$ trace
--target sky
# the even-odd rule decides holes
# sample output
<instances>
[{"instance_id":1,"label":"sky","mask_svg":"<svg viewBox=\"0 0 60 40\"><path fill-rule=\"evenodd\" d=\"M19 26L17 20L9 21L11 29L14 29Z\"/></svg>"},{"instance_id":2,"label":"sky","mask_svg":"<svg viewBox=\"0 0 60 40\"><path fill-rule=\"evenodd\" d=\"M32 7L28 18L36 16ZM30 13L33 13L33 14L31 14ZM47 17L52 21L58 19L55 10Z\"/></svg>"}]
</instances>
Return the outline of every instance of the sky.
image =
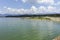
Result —
<instances>
[{"instance_id":1,"label":"sky","mask_svg":"<svg viewBox=\"0 0 60 40\"><path fill-rule=\"evenodd\" d=\"M60 13L60 0L0 0L0 14L49 14L56 13Z\"/></svg>"}]
</instances>

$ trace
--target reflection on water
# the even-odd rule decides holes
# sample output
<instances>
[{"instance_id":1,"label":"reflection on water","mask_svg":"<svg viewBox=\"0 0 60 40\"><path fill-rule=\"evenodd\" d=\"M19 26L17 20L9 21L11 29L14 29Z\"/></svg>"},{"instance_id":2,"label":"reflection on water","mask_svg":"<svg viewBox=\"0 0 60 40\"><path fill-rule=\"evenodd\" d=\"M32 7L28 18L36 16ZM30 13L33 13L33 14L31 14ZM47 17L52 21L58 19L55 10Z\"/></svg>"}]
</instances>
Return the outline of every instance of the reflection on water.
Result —
<instances>
[{"instance_id":1,"label":"reflection on water","mask_svg":"<svg viewBox=\"0 0 60 40\"><path fill-rule=\"evenodd\" d=\"M58 35L60 35L60 30L59 32L60 28L59 30L60 26L60 23L46 20L34 20L28 19L14 18L0 18L0 40L51 40Z\"/></svg>"}]
</instances>

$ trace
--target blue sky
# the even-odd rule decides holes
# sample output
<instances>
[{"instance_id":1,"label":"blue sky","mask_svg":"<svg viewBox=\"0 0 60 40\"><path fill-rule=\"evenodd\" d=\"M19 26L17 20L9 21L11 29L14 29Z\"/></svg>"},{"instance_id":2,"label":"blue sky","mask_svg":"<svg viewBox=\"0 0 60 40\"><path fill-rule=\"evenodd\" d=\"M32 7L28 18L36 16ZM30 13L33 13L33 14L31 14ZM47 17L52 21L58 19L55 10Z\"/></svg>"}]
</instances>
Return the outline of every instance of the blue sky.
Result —
<instances>
[{"instance_id":1,"label":"blue sky","mask_svg":"<svg viewBox=\"0 0 60 40\"><path fill-rule=\"evenodd\" d=\"M38 14L43 13L41 14L48 13L60 13L60 0L0 0L0 14L6 14L6 13L10 14L8 13L13 14Z\"/></svg>"}]
</instances>

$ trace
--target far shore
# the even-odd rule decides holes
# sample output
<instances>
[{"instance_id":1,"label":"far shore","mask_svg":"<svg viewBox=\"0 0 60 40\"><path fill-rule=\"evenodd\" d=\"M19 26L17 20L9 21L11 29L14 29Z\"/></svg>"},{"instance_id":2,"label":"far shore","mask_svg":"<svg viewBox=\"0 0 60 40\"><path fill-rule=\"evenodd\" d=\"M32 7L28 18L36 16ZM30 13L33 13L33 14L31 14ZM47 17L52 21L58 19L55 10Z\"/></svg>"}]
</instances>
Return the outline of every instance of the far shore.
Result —
<instances>
[{"instance_id":1,"label":"far shore","mask_svg":"<svg viewBox=\"0 0 60 40\"><path fill-rule=\"evenodd\" d=\"M39 20L37 19L42 20L50 20L60 22L60 17L51 17L45 16L47 17L2 17L5 18L21 18L25 19L26 18L28 19Z\"/></svg>"},{"instance_id":2,"label":"far shore","mask_svg":"<svg viewBox=\"0 0 60 40\"><path fill-rule=\"evenodd\" d=\"M36 19L45 20L49 20L56 21L60 22L60 17L27 17L25 18L32 19Z\"/></svg>"}]
</instances>

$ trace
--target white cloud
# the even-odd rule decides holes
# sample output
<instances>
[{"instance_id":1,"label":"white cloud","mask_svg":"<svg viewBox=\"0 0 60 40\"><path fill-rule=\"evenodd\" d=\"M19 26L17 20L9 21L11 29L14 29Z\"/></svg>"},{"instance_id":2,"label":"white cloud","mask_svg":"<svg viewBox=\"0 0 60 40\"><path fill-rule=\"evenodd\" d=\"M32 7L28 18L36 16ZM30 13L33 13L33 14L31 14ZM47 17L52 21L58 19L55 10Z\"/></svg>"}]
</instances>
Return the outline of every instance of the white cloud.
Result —
<instances>
[{"instance_id":1,"label":"white cloud","mask_svg":"<svg viewBox=\"0 0 60 40\"><path fill-rule=\"evenodd\" d=\"M57 2L57 5L60 5L60 2Z\"/></svg>"},{"instance_id":2,"label":"white cloud","mask_svg":"<svg viewBox=\"0 0 60 40\"><path fill-rule=\"evenodd\" d=\"M17 10L12 8L7 8L8 12L15 12Z\"/></svg>"},{"instance_id":3,"label":"white cloud","mask_svg":"<svg viewBox=\"0 0 60 40\"><path fill-rule=\"evenodd\" d=\"M1 11L0 11L1 14L3 12Z\"/></svg>"},{"instance_id":4,"label":"white cloud","mask_svg":"<svg viewBox=\"0 0 60 40\"><path fill-rule=\"evenodd\" d=\"M31 3L35 3L40 4L44 3L45 4L54 4L54 0L22 0L22 2L27 3L25 2Z\"/></svg>"},{"instance_id":5,"label":"white cloud","mask_svg":"<svg viewBox=\"0 0 60 40\"><path fill-rule=\"evenodd\" d=\"M4 8L4 10L2 10L1 9L0 14L2 13L3 14L7 13L14 14L37 14L40 13L38 14L42 13L44 14L45 13L56 13L54 12L59 13L60 11L60 9L57 8L52 6L44 7L46 6L41 6L37 8L38 7L33 6L29 9L22 9L24 8L16 9L8 7Z\"/></svg>"},{"instance_id":6,"label":"white cloud","mask_svg":"<svg viewBox=\"0 0 60 40\"><path fill-rule=\"evenodd\" d=\"M38 9L38 12L41 13L46 13L46 9L47 11L46 7L42 6L41 5Z\"/></svg>"},{"instance_id":7,"label":"white cloud","mask_svg":"<svg viewBox=\"0 0 60 40\"><path fill-rule=\"evenodd\" d=\"M37 0L38 3L43 3L50 4L54 4L54 0Z\"/></svg>"},{"instance_id":8,"label":"white cloud","mask_svg":"<svg viewBox=\"0 0 60 40\"><path fill-rule=\"evenodd\" d=\"M57 11L56 7L50 6L48 6L48 12L56 12Z\"/></svg>"},{"instance_id":9,"label":"white cloud","mask_svg":"<svg viewBox=\"0 0 60 40\"><path fill-rule=\"evenodd\" d=\"M60 5L60 1L54 4L55 5L57 6Z\"/></svg>"},{"instance_id":10,"label":"white cloud","mask_svg":"<svg viewBox=\"0 0 60 40\"><path fill-rule=\"evenodd\" d=\"M22 0L23 3L24 1L24 3L28 1L26 0Z\"/></svg>"},{"instance_id":11,"label":"white cloud","mask_svg":"<svg viewBox=\"0 0 60 40\"><path fill-rule=\"evenodd\" d=\"M25 9L21 8L22 9L17 9L16 12L20 14L25 14Z\"/></svg>"},{"instance_id":12,"label":"white cloud","mask_svg":"<svg viewBox=\"0 0 60 40\"><path fill-rule=\"evenodd\" d=\"M30 10L33 14L36 14L37 12L37 8L34 6L32 6Z\"/></svg>"}]
</instances>

